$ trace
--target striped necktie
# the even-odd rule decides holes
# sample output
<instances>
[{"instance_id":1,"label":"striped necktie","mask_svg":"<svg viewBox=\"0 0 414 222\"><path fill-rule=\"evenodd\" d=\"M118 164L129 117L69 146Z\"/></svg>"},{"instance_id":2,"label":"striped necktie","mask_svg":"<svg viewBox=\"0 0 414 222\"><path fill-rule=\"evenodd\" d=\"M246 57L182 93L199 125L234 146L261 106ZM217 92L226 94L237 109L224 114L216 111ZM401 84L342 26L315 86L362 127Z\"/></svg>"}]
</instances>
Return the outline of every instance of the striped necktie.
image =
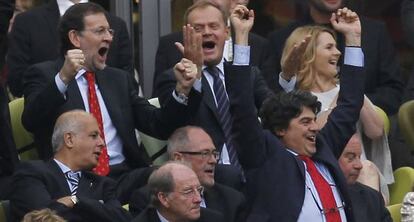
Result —
<instances>
[{"instance_id":1,"label":"striped necktie","mask_svg":"<svg viewBox=\"0 0 414 222\"><path fill-rule=\"evenodd\" d=\"M226 143L226 147L228 151L229 157L231 164L239 168L242 172L242 168L238 160L237 153L234 146L233 142L232 129L232 123L233 119L229 110L230 107L229 102L225 88L223 82L219 76L220 72L217 67L209 67L205 69L210 73L213 78L213 89L215 94L220 125L224 133Z\"/></svg>"},{"instance_id":2,"label":"striped necktie","mask_svg":"<svg viewBox=\"0 0 414 222\"><path fill-rule=\"evenodd\" d=\"M70 186L71 191L71 195L76 195L80 178L80 172L77 172L67 171L65 174L67 181L70 183L71 187Z\"/></svg>"}]
</instances>

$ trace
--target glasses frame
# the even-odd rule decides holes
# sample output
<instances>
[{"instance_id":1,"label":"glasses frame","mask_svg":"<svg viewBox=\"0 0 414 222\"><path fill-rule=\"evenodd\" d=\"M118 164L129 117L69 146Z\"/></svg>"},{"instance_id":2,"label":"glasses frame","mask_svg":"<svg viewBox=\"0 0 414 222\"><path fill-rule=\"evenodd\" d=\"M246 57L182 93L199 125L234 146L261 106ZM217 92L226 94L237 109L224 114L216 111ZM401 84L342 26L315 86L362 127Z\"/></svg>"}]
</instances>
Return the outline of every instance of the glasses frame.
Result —
<instances>
[{"instance_id":1,"label":"glasses frame","mask_svg":"<svg viewBox=\"0 0 414 222\"><path fill-rule=\"evenodd\" d=\"M202 156L200 157L204 160L211 157L212 156L218 161L220 158L220 152L216 150L205 150L203 151L178 151L178 153L191 155L196 156L194 155Z\"/></svg>"},{"instance_id":2,"label":"glasses frame","mask_svg":"<svg viewBox=\"0 0 414 222\"><path fill-rule=\"evenodd\" d=\"M114 36L115 32L115 30L111 28L97 27L99 28L89 29L84 29L81 31L88 31L96 35L97 36L102 37L108 34L112 37Z\"/></svg>"}]
</instances>

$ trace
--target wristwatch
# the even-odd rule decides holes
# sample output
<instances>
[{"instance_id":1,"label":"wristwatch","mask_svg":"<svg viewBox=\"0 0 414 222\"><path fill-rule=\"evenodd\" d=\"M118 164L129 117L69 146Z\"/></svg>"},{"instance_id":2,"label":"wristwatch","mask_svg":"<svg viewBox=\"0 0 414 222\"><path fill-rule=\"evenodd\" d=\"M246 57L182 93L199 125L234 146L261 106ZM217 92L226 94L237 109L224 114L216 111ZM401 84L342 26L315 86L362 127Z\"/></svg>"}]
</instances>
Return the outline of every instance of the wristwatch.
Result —
<instances>
[{"instance_id":1,"label":"wristwatch","mask_svg":"<svg viewBox=\"0 0 414 222\"><path fill-rule=\"evenodd\" d=\"M70 197L72 202L73 202L74 205L76 205L79 201L76 195L73 195Z\"/></svg>"}]
</instances>

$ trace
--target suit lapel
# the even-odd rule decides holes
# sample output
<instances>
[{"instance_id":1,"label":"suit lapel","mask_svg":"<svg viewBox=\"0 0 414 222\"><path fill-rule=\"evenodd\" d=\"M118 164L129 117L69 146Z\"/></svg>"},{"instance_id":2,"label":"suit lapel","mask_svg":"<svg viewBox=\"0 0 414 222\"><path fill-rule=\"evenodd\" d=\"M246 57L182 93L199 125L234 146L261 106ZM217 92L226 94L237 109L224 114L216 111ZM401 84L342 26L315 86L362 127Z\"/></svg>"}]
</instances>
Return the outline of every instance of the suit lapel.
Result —
<instances>
[{"instance_id":1,"label":"suit lapel","mask_svg":"<svg viewBox=\"0 0 414 222\"><path fill-rule=\"evenodd\" d=\"M86 110L86 108L83 102L83 101L79 88L75 79L68 84L67 96L66 94L68 100L67 101L67 106L71 108L69 109L77 109L75 108ZM83 78L82 76L81 78Z\"/></svg>"},{"instance_id":2,"label":"suit lapel","mask_svg":"<svg viewBox=\"0 0 414 222\"><path fill-rule=\"evenodd\" d=\"M86 171L82 171L82 174L80 178L77 192L83 196L88 197L93 197L94 189L93 189L95 185L95 180L91 174L92 173L90 173Z\"/></svg>"},{"instance_id":3,"label":"suit lapel","mask_svg":"<svg viewBox=\"0 0 414 222\"><path fill-rule=\"evenodd\" d=\"M106 109L108 110L109 115L111 118L112 122L118 130L120 128L116 126L116 122L117 123L122 121L116 118L122 116L122 113L118 112L119 109L121 105L118 102L118 100L116 94L117 92L113 91L113 81L117 81L115 79L111 77L111 75L115 75L118 73L109 73L106 68L102 70L96 72L96 83L98 86L100 92L104 101Z\"/></svg>"},{"instance_id":4,"label":"suit lapel","mask_svg":"<svg viewBox=\"0 0 414 222\"><path fill-rule=\"evenodd\" d=\"M204 96L203 101L210 109L214 115L217 121L219 120L218 112L213 94L209 84L205 76L203 74L202 79L202 84L203 98Z\"/></svg>"},{"instance_id":5,"label":"suit lapel","mask_svg":"<svg viewBox=\"0 0 414 222\"><path fill-rule=\"evenodd\" d=\"M205 192L204 193L204 199L206 203L207 208L219 211L220 212L225 212L225 209L223 209L223 205L218 202L222 199L216 189L213 189L216 187L214 186L210 188L206 188Z\"/></svg>"},{"instance_id":6,"label":"suit lapel","mask_svg":"<svg viewBox=\"0 0 414 222\"><path fill-rule=\"evenodd\" d=\"M58 182L58 186L63 188L63 191L66 196L70 196L71 195L71 191L68 183L64 174L60 168L54 160L53 159L49 161L48 160L47 164L49 167L54 173L56 177Z\"/></svg>"}]
</instances>

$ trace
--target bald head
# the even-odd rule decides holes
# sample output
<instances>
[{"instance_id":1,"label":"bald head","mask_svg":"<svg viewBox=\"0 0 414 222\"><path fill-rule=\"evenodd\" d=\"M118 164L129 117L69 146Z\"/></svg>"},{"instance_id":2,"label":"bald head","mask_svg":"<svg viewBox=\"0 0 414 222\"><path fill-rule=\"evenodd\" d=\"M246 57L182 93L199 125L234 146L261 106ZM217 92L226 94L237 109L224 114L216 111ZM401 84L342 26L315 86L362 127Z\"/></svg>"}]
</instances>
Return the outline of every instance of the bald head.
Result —
<instances>
[{"instance_id":1,"label":"bald head","mask_svg":"<svg viewBox=\"0 0 414 222\"><path fill-rule=\"evenodd\" d=\"M63 114L57 119L52 137L52 144L54 148L54 158L60 161L69 167L72 171L83 170L89 170L96 166L101 152L104 145L103 139L101 138L97 120L90 114L81 110L74 110Z\"/></svg>"},{"instance_id":2,"label":"bald head","mask_svg":"<svg viewBox=\"0 0 414 222\"><path fill-rule=\"evenodd\" d=\"M58 117L55 124L54 129L52 136L52 145L54 152L58 151L64 144L64 134L68 132L77 132L83 129L84 125L80 120L85 119L92 118L94 117L90 114L82 110L74 110L62 114L62 115Z\"/></svg>"}]
</instances>

